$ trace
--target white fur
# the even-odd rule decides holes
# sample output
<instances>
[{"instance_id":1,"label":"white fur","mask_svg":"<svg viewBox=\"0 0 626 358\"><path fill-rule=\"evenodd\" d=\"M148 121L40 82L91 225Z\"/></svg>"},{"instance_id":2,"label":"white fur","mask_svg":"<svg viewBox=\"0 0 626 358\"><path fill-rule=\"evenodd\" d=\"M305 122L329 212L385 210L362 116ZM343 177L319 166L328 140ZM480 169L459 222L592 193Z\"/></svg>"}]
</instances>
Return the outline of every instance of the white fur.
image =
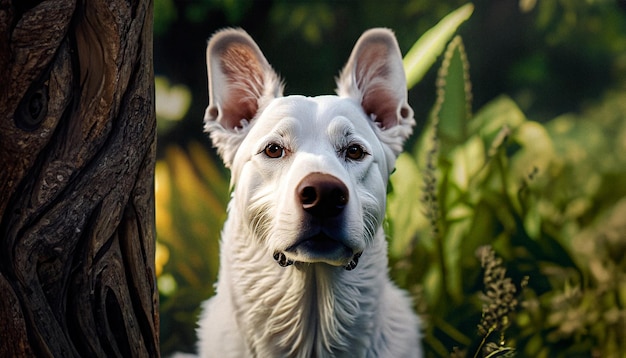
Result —
<instances>
[{"instance_id":1,"label":"white fur","mask_svg":"<svg viewBox=\"0 0 626 358\"><path fill-rule=\"evenodd\" d=\"M406 100L406 87L400 52L391 30L373 29L362 35L338 81L338 96L305 97L301 96L282 97L282 85L253 40L242 30L224 30L213 36L207 49L209 77L210 103L206 111L205 126L225 163L232 171L231 185L233 192L221 241L220 270L216 296L205 302L198 332L200 357L421 357L419 318L412 312L410 299L388 279L387 245L382 227L388 177L405 140L412 133L413 113ZM346 186L349 199L341 214L319 223L304 211L296 198L297 185L311 173L323 173L338 179ZM321 231L340 242L347 250L321 257L305 251L290 252L288 247ZM361 146L368 154L358 161L346 157L346 148L354 144ZM263 153L266 146L273 143L285 149L281 158L271 158ZM284 252L294 265L280 267L272 256L276 252ZM344 269L356 253L362 253L357 267L350 271Z\"/></svg>"}]
</instances>

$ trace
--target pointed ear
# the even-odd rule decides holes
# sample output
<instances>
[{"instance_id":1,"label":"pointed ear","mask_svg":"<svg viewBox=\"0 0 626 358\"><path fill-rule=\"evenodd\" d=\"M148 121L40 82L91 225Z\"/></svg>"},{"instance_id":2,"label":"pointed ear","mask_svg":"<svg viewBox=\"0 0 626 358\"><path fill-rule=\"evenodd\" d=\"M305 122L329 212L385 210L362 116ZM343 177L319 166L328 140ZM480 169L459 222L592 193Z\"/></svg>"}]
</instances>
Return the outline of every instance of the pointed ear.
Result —
<instances>
[{"instance_id":1,"label":"pointed ear","mask_svg":"<svg viewBox=\"0 0 626 358\"><path fill-rule=\"evenodd\" d=\"M278 76L273 70L255 42L245 31L237 29L226 29L215 34L209 41L207 49L207 66L209 86L209 104L205 113L205 131L209 132L214 145L222 157L227 167L231 164L238 147L249 130L249 126L254 120L259 112L271 99L282 96L282 85Z\"/></svg>"},{"instance_id":2,"label":"pointed ear","mask_svg":"<svg viewBox=\"0 0 626 358\"><path fill-rule=\"evenodd\" d=\"M366 31L357 42L346 65L342 71L337 82L338 87L337 92L339 96L352 98L359 102L365 112L377 125L380 129L377 133L380 139L389 146L396 156L402 151L403 144L412 132L412 128L415 124L412 108L408 104L406 82L401 53L393 32L388 29L377 28Z\"/></svg>"}]
</instances>

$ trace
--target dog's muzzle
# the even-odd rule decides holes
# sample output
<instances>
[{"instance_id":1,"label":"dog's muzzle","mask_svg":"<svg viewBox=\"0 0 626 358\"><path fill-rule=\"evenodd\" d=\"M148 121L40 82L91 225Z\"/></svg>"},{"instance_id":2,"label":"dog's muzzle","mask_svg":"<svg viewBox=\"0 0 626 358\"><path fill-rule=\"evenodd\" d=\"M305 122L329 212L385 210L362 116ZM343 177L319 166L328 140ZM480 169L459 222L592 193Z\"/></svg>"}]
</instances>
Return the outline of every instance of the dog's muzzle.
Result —
<instances>
[{"instance_id":1,"label":"dog's muzzle","mask_svg":"<svg viewBox=\"0 0 626 358\"><path fill-rule=\"evenodd\" d=\"M286 267L294 264L293 260L287 258L283 252L275 252L273 255L273 259L277 262L280 267ZM360 252L355 254L351 260L344 268L345 270L350 271L356 268L358 264L360 258L363 252Z\"/></svg>"},{"instance_id":2,"label":"dog's muzzle","mask_svg":"<svg viewBox=\"0 0 626 358\"><path fill-rule=\"evenodd\" d=\"M350 257L349 263L343 267L347 270L355 269L361 256L361 252L353 254L354 250L339 238L333 237L323 230L323 225L331 228L342 226L344 211L349 202L349 189L340 179L332 175L318 172L313 172L305 176L295 188L295 198L301 209L303 217L311 226L318 225L319 232L309 237L301 238L283 251L274 251L273 258L282 268L294 264L294 260L288 258L287 254L294 255L298 260L302 259L302 262L327 262L333 264L344 262Z\"/></svg>"}]
</instances>

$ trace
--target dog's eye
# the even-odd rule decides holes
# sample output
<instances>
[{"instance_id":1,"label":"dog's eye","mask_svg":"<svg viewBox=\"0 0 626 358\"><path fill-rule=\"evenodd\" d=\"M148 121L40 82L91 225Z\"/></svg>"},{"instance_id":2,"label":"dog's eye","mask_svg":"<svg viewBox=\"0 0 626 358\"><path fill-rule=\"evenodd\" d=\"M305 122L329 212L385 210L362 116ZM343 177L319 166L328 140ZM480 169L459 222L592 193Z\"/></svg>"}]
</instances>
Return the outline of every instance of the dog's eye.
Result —
<instances>
[{"instance_id":1,"label":"dog's eye","mask_svg":"<svg viewBox=\"0 0 626 358\"><path fill-rule=\"evenodd\" d=\"M266 155L270 158L279 158L283 156L284 152L284 148L277 144L273 143L271 143L266 146L264 150L265 155Z\"/></svg>"},{"instance_id":2,"label":"dog's eye","mask_svg":"<svg viewBox=\"0 0 626 358\"><path fill-rule=\"evenodd\" d=\"M353 160L361 160L366 154L366 153L362 146L361 146L357 144L353 144L349 146L348 146L346 150L346 158Z\"/></svg>"}]
</instances>

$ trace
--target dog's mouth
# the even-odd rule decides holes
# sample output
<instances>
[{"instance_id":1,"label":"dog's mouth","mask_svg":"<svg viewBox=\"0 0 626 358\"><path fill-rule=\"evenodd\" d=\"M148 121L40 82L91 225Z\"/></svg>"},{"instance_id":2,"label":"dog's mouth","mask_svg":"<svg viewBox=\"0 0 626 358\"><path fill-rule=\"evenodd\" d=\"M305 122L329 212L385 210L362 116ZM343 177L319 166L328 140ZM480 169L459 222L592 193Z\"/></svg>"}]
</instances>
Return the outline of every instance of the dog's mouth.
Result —
<instances>
[{"instance_id":1,"label":"dog's mouth","mask_svg":"<svg viewBox=\"0 0 626 358\"><path fill-rule=\"evenodd\" d=\"M274 260L282 267L290 266L296 262L306 262L310 263L323 262L336 266L343 266L347 270L351 270L355 269L361 256L362 252L354 253L353 249L347 246L343 243L323 233L320 233L310 237L299 241L295 244L282 251L276 251L273 255Z\"/></svg>"}]
</instances>

